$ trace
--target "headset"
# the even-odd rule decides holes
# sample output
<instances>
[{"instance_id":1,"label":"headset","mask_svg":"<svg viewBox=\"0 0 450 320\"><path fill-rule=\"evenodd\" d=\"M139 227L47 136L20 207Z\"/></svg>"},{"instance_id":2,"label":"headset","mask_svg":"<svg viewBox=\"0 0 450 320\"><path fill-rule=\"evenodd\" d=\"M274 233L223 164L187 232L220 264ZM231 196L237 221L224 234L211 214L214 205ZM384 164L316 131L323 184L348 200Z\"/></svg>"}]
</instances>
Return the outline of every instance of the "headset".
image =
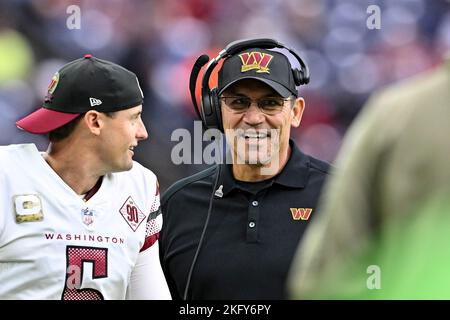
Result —
<instances>
[{"instance_id":1,"label":"headset","mask_svg":"<svg viewBox=\"0 0 450 320\"><path fill-rule=\"evenodd\" d=\"M297 86L308 84L310 80L309 69L306 64L294 50L273 39L265 38L247 39L234 41L227 45L216 57L209 61L208 55L201 55L195 62L191 72L189 87L194 108L197 115L202 122L205 128L216 128L223 132L222 120L219 97L217 88L210 89L209 85L209 81L211 74L221 59L224 59L244 50L252 48L270 49L277 48L283 48L287 50L296 58L300 65L300 69L296 68L291 69L296 87ZM201 98L201 107L199 112L199 110L195 95L196 83L200 70L207 62L208 64L202 77Z\"/></svg>"},{"instance_id":2,"label":"headset","mask_svg":"<svg viewBox=\"0 0 450 320\"><path fill-rule=\"evenodd\" d=\"M270 49L277 48L283 48L289 51L298 61L300 65L300 69L296 68L291 70L293 74L293 78L296 86L307 84L310 79L308 67L296 52L292 49L275 40L266 38L258 39L247 39L235 41L227 45L225 49L220 52L218 56L209 61L209 57L204 54L197 58L191 72L189 84L189 88L194 109L205 129L215 128L223 132L221 112L217 87L210 90L209 81L211 74L221 59L229 57L239 52L252 48ZM189 293L190 284L194 268L203 243L209 221L212 213L214 196L217 196L219 191L223 186L217 189L219 178L221 171L221 165L218 164L215 180L209 201L208 210L199 241L187 275L183 296L183 300L186 300ZM201 98L201 106L200 111L195 97L196 85L200 69L208 63L202 79ZM219 139L219 150L221 150L220 137Z\"/></svg>"}]
</instances>

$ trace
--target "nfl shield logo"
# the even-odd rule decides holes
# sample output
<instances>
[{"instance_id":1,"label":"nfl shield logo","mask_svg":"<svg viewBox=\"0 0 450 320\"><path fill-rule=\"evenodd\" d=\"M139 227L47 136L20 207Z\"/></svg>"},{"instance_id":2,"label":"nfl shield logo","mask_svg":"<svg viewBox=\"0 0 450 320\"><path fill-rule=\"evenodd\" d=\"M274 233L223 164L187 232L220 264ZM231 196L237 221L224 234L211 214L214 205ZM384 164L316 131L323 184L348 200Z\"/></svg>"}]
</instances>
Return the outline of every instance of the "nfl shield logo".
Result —
<instances>
[{"instance_id":1,"label":"nfl shield logo","mask_svg":"<svg viewBox=\"0 0 450 320\"><path fill-rule=\"evenodd\" d=\"M86 208L81 210L82 216L82 220L85 225L90 226L94 221L94 213L92 209Z\"/></svg>"}]
</instances>

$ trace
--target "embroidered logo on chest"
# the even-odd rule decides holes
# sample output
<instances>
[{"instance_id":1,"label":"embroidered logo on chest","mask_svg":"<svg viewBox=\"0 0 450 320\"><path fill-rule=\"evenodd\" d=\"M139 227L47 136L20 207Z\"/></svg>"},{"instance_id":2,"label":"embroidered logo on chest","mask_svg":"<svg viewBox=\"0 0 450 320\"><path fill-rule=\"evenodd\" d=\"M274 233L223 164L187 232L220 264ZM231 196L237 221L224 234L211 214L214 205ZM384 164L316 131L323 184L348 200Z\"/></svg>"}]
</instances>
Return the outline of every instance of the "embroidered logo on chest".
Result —
<instances>
[{"instance_id":1,"label":"embroidered logo on chest","mask_svg":"<svg viewBox=\"0 0 450 320\"><path fill-rule=\"evenodd\" d=\"M138 207L134 200L133 200L131 196L130 195L122 206L119 211L120 212L122 216L134 232L135 231L136 231L140 224L145 220L146 216Z\"/></svg>"},{"instance_id":2,"label":"embroidered logo on chest","mask_svg":"<svg viewBox=\"0 0 450 320\"><path fill-rule=\"evenodd\" d=\"M294 220L308 220L311 214L313 209L311 208L290 208L291 213Z\"/></svg>"}]
</instances>

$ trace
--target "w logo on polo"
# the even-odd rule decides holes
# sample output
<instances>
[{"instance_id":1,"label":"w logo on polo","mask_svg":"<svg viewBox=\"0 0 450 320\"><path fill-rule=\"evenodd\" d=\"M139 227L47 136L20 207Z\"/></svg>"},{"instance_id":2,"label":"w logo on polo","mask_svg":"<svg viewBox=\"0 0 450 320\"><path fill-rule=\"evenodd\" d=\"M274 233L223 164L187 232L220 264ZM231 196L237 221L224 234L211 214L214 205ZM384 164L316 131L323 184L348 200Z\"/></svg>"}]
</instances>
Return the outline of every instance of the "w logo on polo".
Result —
<instances>
[{"instance_id":1,"label":"w logo on polo","mask_svg":"<svg viewBox=\"0 0 450 320\"><path fill-rule=\"evenodd\" d=\"M312 212L312 208L290 208L291 213L294 220L308 220Z\"/></svg>"},{"instance_id":2,"label":"w logo on polo","mask_svg":"<svg viewBox=\"0 0 450 320\"><path fill-rule=\"evenodd\" d=\"M258 73L270 73L270 69L268 67L273 57L272 55L255 51L249 52L240 54L239 56L242 62L241 72L245 72L256 69Z\"/></svg>"}]
</instances>

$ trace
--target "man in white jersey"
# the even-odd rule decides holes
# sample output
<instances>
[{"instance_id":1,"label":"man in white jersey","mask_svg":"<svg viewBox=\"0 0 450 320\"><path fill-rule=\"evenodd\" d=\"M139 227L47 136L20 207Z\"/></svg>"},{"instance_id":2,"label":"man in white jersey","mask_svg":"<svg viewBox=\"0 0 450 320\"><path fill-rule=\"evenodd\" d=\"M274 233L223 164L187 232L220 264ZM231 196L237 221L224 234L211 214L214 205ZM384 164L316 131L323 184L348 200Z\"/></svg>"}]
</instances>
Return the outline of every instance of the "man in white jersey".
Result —
<instances>
[{"instance_id":1,"label":"man in white jersey","mask_svg":"<svg viewBox=\"0 0 450 320\"><path fill-rule=\"evenodd\" d=\"M158 236L162 224L157 178L152 172L133 160L133 150L139 141L149 137L141 118L143 95L135 74L116 64L88 55L61 68L53 77L42 107L16 123L18 127L32 133L49 133L50 144L46 152L39 152L34 144L0 146L0 299L157 299L171 299L161 267L158 254Z\"/></svg>"}]
</instances>

